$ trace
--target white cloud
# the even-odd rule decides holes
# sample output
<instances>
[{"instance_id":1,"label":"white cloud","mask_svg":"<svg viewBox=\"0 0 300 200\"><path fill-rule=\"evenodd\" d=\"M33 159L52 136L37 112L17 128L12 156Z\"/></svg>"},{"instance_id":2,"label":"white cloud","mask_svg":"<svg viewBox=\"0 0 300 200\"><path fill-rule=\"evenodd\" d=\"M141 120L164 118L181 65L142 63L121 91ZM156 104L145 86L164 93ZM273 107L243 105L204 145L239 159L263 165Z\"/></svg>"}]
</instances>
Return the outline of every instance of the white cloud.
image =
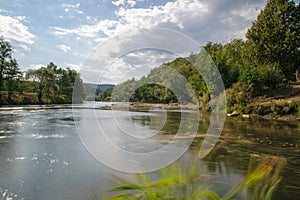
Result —
<instances>
[{"instance_id":1,"label":"white cloud","mask_svg":"<svg viewBox=\"0 0 300 200\"><path fill-rule=\"evenodd\" d=\"M137 0L116 0L111 2L113 3L112 4L118 7L121 6L128 6L132 8L133 7L136 5L137 1ZM140 1L142 0L138 0L139 1Z\"/></svg>"},{"instance_id":2,"label":"white cloud","mask_svg":"<svg viewBox=\"0 0 300 200\"><path fill-rule=\"evenodd\" d=\"M14 18L20 21L27 22L29 22L26 16L18 16L14 17Z\"/></svg>"},{"instance_id":3,"label":"white cloud","mask_svg":"<svg viewBox=\"0 0 300 200\"><path fill-rule=\"evenodd\" d=\"M78 71L80 71L81 67L81 65L80 64L76 64L68 63L65 62L65 65L71 69Z\"/></svg>"},{"instance_id":4,"label":"white cloud","mask_svg":"<svg viewBox=\"0 0 300 200\"><path fill-rule=\"evenodd\" d=\"M116 6L125 5L125 0L115 0L117 1L112 1L112 4Z\"/></svg>"},{"instance_id":5,"label":"white cloud","mask_svg":"<svg viewBox=\"0 0 300 200\"><path fill-rule=\"evenodd\" d=\"M255 20L258 15L260 11L261 10L255 7L246 7L248 8L243 8L235 10L232 11L232 14L235 15L240 16L244 18L246 20L252 21Z\"/></svg>"},{"instance_id":6,"label":"white cloud","mask_svg":"<svg viewBox=\"0 0 300 200\"><path fill-rule=\"evenodd\" d=\"M130 7L134 7L136 5L136 1L134 0L128 0L127 2Z\"/></svg>"},{"instance_id":7,"label":"white cloud","mask_svg":"<svg viewBox=\"0 0 300 200\"><path fill-rule=\"evenodd\" d=\"M78 4L62 4L61 6L64 8L79 8L80 7L80 3L76 3Z\"/></svg>"},{"instance_id":8,"label":"white cloud","mask_svg":"<svg viewBox=\"0 0 300 200\"><path fill-rule=\"evenodd\" d=\"M165 49L171 49L175 56L182 55L187 55L192 52L199 52L199 46L191 48L188 44L183 44L180 40L175 37L170 36L166 31L161 30L137 31L133 34L131 33L140 28L158 27L180 32L195 40L202 45L209 41L218 42L226 42L235 38L243 38L247 30L251 25L251 21L256 18L260 8L262 8L266 1L256 0L241 1L231 0L224 1L214 0L179 0L171 1L163 5L151 6L147 8L133 8L139 0L115 0L111 2L117 7L115 13L117 19L89 20L89 24L84 24L73 28L51 27L53 34L59 36L71 36L87 42L100 42L105 46L97 52L91 54L85 67L81 67L84 79L94 82L98 80L99 73L106 73L106 82L110 82L117 83L119 79L123 79L121 75L127 78L127 72L133 69L137 71L143 68L143 61L149 69L157 66L173 56L162 54L146 54L145 57L143 52L133 52L124 57L105 72L104 67L108 65L115 58L121 56L120 53L135 47L139 47L138 45L145 47L165 47ZM117 38L109 45L105 45L105 41L109 38ZM142 75L146 71L139 71L137 75ZM99 55L104 55L101 59L99 61ZM125 36L121 34L128 31ZM129 72L134 75L137 72ZM185 45L188 47L183 49ZM186 52L181 51L186 50Z\"/></svg>"},{"instance_id":9,"label":"white cloud","mask_svg":"<svg viewBox=\"0 0 300 200\"><path fill-rule=\"evenodd\" d=\"M69 46L61 44L62 45L56 45L56 47L60 49L62 51L66 53L73 51L71 50L73 49Z\"/></svg>"},{"instance_id":10,"label":"white cloud","mask_svg":"<svg viewBox=\"0 0 300 200\"><path fill-rule=\"evenodd\" d=\"M27 51L31 51L31 48L26 45L22 44L18 45L24 50Z\"/></svg>"},{"instance_id":11,"label":"white cloud","mask_svg":"<svg viewBox=\"0 0 300 200\"><path fill-rule=\"evenodd\" d=\"M4 9L0 9L0 13L7 13L8 11Z\"/></svg>"},{"instance_id":12,"label":"white cloud","mask_svg":"<svg viewBox=\"0 0 300 200\"><path fill-rule=\"evenodd\" d=\"M76 17L72 14L75 13L80 14L80 15L85 13L81 10L79 10L80 4L81 3L76 3L78 4L62 4L61 6L64 10L65 13L68 13L69 17L73 18Z\"/></svg>"},{"instance_id":13,"label":"white cloud","mask_svg":"<svg viewBox=\"0 0 300 200\"><path fill-rule=\"evenodd\" d=\"M112 35L114 35L115 31L115 27L120 23L118 21L110 20L103 20L93 25L82 25L77 28L71 29L62 28L58 27L52 27L50 28L54 30L51 32L55 35L60 35L58 36L67 35L72 35L70 34L77 35L83 37L92 38L96 38L100 32L101 32L109 36Z\"/></svg>"},{"instance_id":14,"label":"white cloud","mask_svg":"<svg viewBox=\"0 0 300 200\"><path fill-rule=\"evenodd\" d=\"M32 69L38 69L42 67L46 67L46 65L42 64L31 64L30 67Z\"/></svg>"},{"instance_id":15,"label":"white cloud","mask_svg":"<svg viewBox=\"0 0 300 200\"><path fill-rule=\"evenodd\" d=\"M21 20L19 15L19 17L14 17L2 15L0 13L0 35L4 36L7 39L9 39L17 41L23 43L32 44L34 43L35 35L34 35L28 30L29 28L21 22L24 18L25 17L20 17L22 18Z\"/></svg>"},{"instance_id":16,"label":"white cloud","mask_svg":"<svg viewBox=\"0 0 300 200\"><path fill-rule=\"evenodd\" d=\"M58 27L53 27L54 31L52 32L56 35L65 35L74 34L85 37L97 37L99 33L103 33L109 37L112 37L118 34L122 33L131 29L157 26L175 29L179 29L190 28L188 26L195 26L188 22L191 20L194 21L203 15L207 12L207 6L204 4L197 0L176 0L178 1L168 3L162 6L156 6L149 8L129 8L121 7L115 12L119 20L107 20L109 19L102 20L92 25L82 25L76 28L72 29L66 29ZM111 2L115 5L130 5L134 6L137 1L129 0L119 0Z\"/></svg>"}]
</instances>

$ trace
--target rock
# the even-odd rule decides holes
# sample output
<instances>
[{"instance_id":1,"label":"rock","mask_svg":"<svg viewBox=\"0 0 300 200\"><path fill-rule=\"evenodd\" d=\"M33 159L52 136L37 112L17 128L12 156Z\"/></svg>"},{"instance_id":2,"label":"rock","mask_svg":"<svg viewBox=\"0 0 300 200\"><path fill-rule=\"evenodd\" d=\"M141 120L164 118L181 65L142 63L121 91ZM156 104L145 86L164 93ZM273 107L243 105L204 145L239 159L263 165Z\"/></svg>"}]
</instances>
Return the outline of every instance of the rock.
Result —
<instances>
[{"instance_id":1,"label":"rock","mask_svg":"<svg viewBox=\"0 0 300 200\"><path fill-rule=\"evenodd\" d=\"M231 112L233 113L229 113L226 115L230 117L239 116L239 114L235 111Z\"/></svg>"},{"instance_id":2,"label":"rock","mask_svg":"<svg viewBox=\"0 0 300 200\"><path fill-rule=\"evenodd\" d=\"M245 118L250 118L250 115L248 114L243 114L242 117Z\"/></svg>"}]
</instances>

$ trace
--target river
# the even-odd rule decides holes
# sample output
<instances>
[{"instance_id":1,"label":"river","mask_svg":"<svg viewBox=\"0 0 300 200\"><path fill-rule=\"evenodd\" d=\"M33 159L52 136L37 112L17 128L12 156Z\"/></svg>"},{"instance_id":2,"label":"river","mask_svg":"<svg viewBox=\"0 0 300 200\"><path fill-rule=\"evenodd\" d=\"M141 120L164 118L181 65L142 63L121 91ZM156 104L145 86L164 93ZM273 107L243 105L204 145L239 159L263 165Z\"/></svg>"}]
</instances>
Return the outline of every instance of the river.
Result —
<instances>
[{"instance_id":1,"label":"river","mask_svg":"<svg viewBox=\"0 0 300 200\"><path fill-rule=\"evenodd\" d=\"M85 122L82 113L92 108L96 115L111 121L107 110L98 109L106 104L97 102L94 110L95 104L89 103L73 107L66 105L10 107L0 107L0 199L91 199L93 194L98 194L113 186L112 182L115 176L126 176L126 173L119 172L103 164L87 151L78 134L75 123ZM300 124L296 122L269 121L260 119L227 118L219 141L212 152L207 158L199 160L206 174L210 175L209 183L217 193L222 194L242 180L247 170L250 154L269 154L286 157L288 163L283 174L283 178L276 193L276 199L299 199L300 193ZM154 126L158 127L158 122L164 123L161 133L169 136L176 133L182 112L172 111L165 113L167 120L163 121L159 114L152 116L145 112L133 112L129 115L124 115L124 111L116 111L121 123L126 125L126 129L135 134L151 132L153 125L150 120L160 119ZM183 163L187 156L196 155L202 140L201 137L195 139L187 152L178 161ZM209 114L201 114L198 133L203 135L209 125ZM143 143L141 151L149 151L153 148L160 147L165 142L156 142L148 146ZM112 127L111 123L102 123L103 129ZM122 141L130 149L131 141Z\"/></svg>"}]
</instances>

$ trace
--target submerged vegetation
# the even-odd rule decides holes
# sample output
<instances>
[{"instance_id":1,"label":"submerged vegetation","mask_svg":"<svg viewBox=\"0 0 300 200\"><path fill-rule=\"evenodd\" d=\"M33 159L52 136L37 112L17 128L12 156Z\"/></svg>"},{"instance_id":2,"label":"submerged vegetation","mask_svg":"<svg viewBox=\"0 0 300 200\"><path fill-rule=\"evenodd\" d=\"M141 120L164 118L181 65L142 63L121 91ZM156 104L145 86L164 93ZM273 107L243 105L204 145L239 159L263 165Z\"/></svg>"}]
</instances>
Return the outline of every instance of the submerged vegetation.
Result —
<instances>
[{"instance_id":1,"label":"submerged vegetation","mask_svg":"<svg viewBox=\"0 0 300 200\"><path fill-rule=\"evenodd\" d=\"M117 184L118 186L109 190L104 199L110 200L133 199L142 199L146 200L161 199L199 199L226 200L235 199L238 194L243 199L258 199L271 200L276 192L276 188L280 181L282 171L286 164L286 160L281 157L251 155L248 172L245 178L236 186L232 190L221 196L203 184L205 180L205 176L201 171L198 165L194 163L190 167L186 168L174 164L159 171L158 178L154 178L151 174L139 174L130 179L123 178L119 178Z\"/></svg>"}]
</instances>

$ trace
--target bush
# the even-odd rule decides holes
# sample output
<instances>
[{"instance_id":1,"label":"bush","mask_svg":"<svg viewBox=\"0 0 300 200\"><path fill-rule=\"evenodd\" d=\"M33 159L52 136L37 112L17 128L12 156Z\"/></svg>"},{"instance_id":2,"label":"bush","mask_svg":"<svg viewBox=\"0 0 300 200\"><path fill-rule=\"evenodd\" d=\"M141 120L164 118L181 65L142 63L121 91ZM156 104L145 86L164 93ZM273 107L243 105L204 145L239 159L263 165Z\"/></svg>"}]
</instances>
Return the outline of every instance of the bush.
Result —
<instances>
[{"instance_id":1,"label":"bush","mask_svg":"<svg viewBox=\"0 0 300 200\"><path fill-rule=\"evenodd\" d=\"M23 96L23 104L38 104L38 97L37 93L24 93Z\"/></svg>"},{"instance_id":2,"label":"bush","mask_svg":"<svg viewBox=\"0 0 300 200\"><path fill-rule=\"evenodd\" d=\"M9 93L9 100L8 98L9 104L18 105L23 104L23 95L21 95L17 93L13 92L15 93Z\"/></svg>"},{"instance_id":3,"label":"bush","mask_svg":"<svg viewBox=\"0 0 300 200\"><path fill-rule=\"evenodd\" d=\"M277 114L280 115L287 115L295 113L297 113L298 109L298 107L299 107L297 103L290 102L292 103L286 102L285 102L278 104L272 103L271 106L271 110L272 112Z\"/></svg>"},{"instance_id":4,"label":"bush","mask_svg":"<svg viewBox=\"0 0 300 200\"><path fill-rule=\"evenodd\" d=\"M226 91L227 108L227 112L231 113L231 112L235 111L239 113L248 113L248 106L250 102L252 95L252 93L253 92L244 90L240 84L236 84L231 88Z\"/></svg>"},{"instance_id":5,"label":"bush","mask_svg":"<svg viewBox=\"0 0 300 200\"><path fill-rule=\"evenodd\" d=\"M255 95L259 95L263 93L265 90L270 89L278 88L283 82L284 77L281 71L277 65L275 64L271 64L273 65L261 65L257 66L247 65L243 68L240 76L239 79L244 86L246 90L251 90L253 91Z\"/></svg>"}]
</instances>

